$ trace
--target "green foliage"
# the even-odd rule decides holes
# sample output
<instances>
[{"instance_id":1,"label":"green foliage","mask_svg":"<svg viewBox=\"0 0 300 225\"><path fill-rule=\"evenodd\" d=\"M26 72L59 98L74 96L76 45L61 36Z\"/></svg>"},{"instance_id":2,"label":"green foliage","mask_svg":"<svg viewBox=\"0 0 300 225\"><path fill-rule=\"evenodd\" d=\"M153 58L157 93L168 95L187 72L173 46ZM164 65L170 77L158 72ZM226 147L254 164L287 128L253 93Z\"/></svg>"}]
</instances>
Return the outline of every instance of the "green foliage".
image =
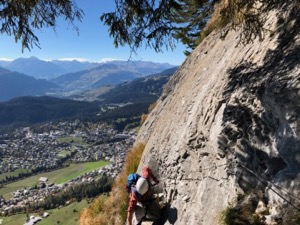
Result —
<instances>
[{"instance_id":1,"label":"green foliage","mask_svg":"<svg viewBox=\"0 0 300 225\"><path fill-rule=\"evenodd\" d=\"M265 20L264 13L273 9L281 7L287 1L277 0L264 0L260 1L252 0L182 0L156 1L148 0L138 1L116 0L116 11L102 15L101 19L105 24L109 26L110 35L114 38L114 42L116 46L128 44L133 51L140 47L144 44L148 47L152 47L158 52L162 51L162 47L170 48L174 48L174 39L180 41L190 49L194 49L202 40L206 36L215 28L229 24L227 31L241 26L243 29L240 40L244 43L248 43L257 37L263 39L265 31L263 27ZM220 19L217 26L211 26L201 37L200 34L206 26L214 11L214 7L216 3L222 5L220 13ZM292 0L287 4L297 4L297 0Z\"/></svg>"},{"instance_id":2,"label":"green foliage","mask_svg":"<svg viewBox=\"0 0 300 225\"><path fill-rule=\"evenodd\" d=\"M179 40L184 44L190 49L194 49L200 43L199 40L200 34L204 27L205 27L208 20L213 11L213 6L216 1L206 0L208 1L188 0L179 0L180 10L177 10L174 17L174 22L177 23L178 28L176 30L174 37ZM188 51L185 53L189 53Z\"/></svg>"},{"instance_id":3,"label":"green foliage","mask_svg":"<svg viewBox=\"0 0 300 225\"><path fill-rule=\"evenodd\" d=\"M233 224L233 223L237 217L238 215L237 209L236 211L230 203L229 206L223 211L222 212L220 216L220 221L221 225L229 225Z\"/></svg>"},{"instance_id":4,"label":"green foliage","mask_svg":"<svg viewBox=\"0 0 300 225\"><path fill-rule=\"evenodd\" d=\"M231 206L233 205L229 205L221 214L220 219L220 223L223 225L263 225L264 223L260 221L258 215L255 215L254 212L248 210L250 209L246 208L239 208L241 209Z\"/></svg>"},{"instance_id":5,"label":"green foliage","mask_svg":"<svg viewBox=\"0 0 300 225\"><path fill-rule=\"evenodd\" d=\"M180 6L177 1L172 0L168 1L154 1L150 0L140 1L116 0L116 12L106 13L101 16L101 19L109 28L110 35L114 37L114 43L116 47L127 44L134 50L140 47L145 40L147 46L152 47L157 51L160 51L162 46L164 46L167 42L172 49L174 46L171 38L171 32L174 28L174 26L169 19L172 15L174 9L178 9Z\"/></svg>"},{"instance_id":6,"label":"green foliage","mask_svg":"<svg viewBox=\"0 0 300 225\"><path fill-rule=\"evenodd\" d=\"M174 43L174 39L180 40L184 44L193 49L197 45L197 41L201 29L205 26L207 18L209 17L213 5L215 1L207 0L184 0L154 1L150 0L138 1L116 0L116 11L114 12L106 13L101 16L101 20L109 27L110 36L114 37L114 43L116 47L128 44L133 51L140 47L144 44L148 47L153 48L156 52L161 52L163 47L174 49Z\"/></svg>"},{"instance_id":7,"label":"green foliage","mask_svg":"<svg viewBox=\"0 0 300 225\"><path fill-rule=\"evenodd\" d=\"M81 20L83 13L76 5L75 1L69 0L55 0L57 1L42 0L38 1L34 0L30 0L22 1L16 0L18 1L0 1L1 14L0 15L1 24L0 28L0 32L15 37L15 41L21 41L22 45L22 50L26 49L31 49L34 45L39 47L39 42L38 37L33 33L38 29L45 27L51 27L55 28L57 21L57 17L62 17L71 23L77 29L73 22L76 20Z\"/></svg>"},{"instance_id":8,"label":"green foliage","mask_svg":"<svg viewBox=\"0 0 300 225\"><path fill-rule=\"evenodd\" d=\"M263 225L264 223L260 221L259 217L255 213L255 208L252 204L248 203L244 204L240 205L234 206L230 203L226 209L222 211L220 216L219 221L221 225Z\"/></svg>"},{"instance_id":9,"label":"green foliage","mask_svg":"<svg viewBox=\"0 0 300 225\"><path fill-rule=\"evenodd\" d=\"M175 40L179 40L190 49L194 49L199 43L200 34L212 14L215 3L225 3L221 13L222 21L226 21L230 23L229 29L234 29L239 26L243 26L243 32L241 36L241 42L248 43L257 37L264 38L264 32L263 25L265 20L263 16L265 12L281 6L287 1L279 0L261 0L258 5L256 0L231 0L227 1L221 0L162 0L158 1L150 0L137 1L125 0L115 0L116 6L114 12L105 13L100 17L104 24L109 25L109 33L114 39L114 43L116 47L128 44L133 52L144 45L152 48L158 52L162 52L163 47L174 49L175 45ZM73 22L76 20L81 20L83 13L77 6L74 0L63 1L63 0L50 1L46 0L38 1L31 0L27 1L1 1L0 5L1 9L0 17L2 24L0 28L0 32L14 36L16 41L21 40L23 49L26 48L30 49L35 45L39 47L39 41L33 31L46 27L51 27L55 28L58 17L62 16L68 21L77 29ZM287 4L297 4L298 0L291 0Z\"/></svg>"}]
</instances>

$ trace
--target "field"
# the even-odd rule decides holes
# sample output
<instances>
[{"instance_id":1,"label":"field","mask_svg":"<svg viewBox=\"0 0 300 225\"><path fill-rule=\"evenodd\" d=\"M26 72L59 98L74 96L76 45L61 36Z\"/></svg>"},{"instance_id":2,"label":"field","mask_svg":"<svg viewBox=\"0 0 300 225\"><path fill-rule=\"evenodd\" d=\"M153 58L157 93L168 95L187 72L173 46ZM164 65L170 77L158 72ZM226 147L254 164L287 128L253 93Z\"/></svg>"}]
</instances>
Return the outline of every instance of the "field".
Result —
<instances>
[{"instance_id":1,"label":"field","mask_svg":"<svg viewBox=\"0 0 300 225\"><path fill-rule=\"evenodd\" d=\"M73 203L65 207L63 207L59 209L55 209L47 211L50 215L49 217L45 218L37 224L40 225L52 225L56 224L65 225L79 225L79 214L82 209L89 206L86 200L82 200L84 201ZM0 217L0 221L3 220L1 225L21 225L25 223L26 221L26 214L19 214L14 216L6 217ZM35 215L36 217L36 214L29 214L31 217L31 215Z\"/></svg>"},{"instance_id":2,"label":"field","mask_svg":"<svg viewBox=\"0 0 300 225\"><path fill-rule=\"evenodd\" d=\"M6 173L0 174L0 180L2 180L6 178L7 175L9 177L10 176L14 177L12 176L18 176L19 173L29 172L25 169L20 169L22 168L18 169L13 172Z\"/></svg>"},{"instance_id":3,"label":"field","mask_svg":"<svg viewBox=\"0 0 300 225\"><path fill-rule=\"evenodd\" d=\"M81 137L67 136L65 137L61 137L57 138L57 142L60 143L68 143L72 145L72 146L70 151L63 151L59 153L60 154L58 155L63 157L75 150L75 146L78 145L82 145L80 146L86 147L89 145L84 142L83 141Z\"/></svg>"},{"instance_id":4,"label":"field","mask_svg":"<svg viewBox=\"0 0 300 225\"><path fill-rule=\"evenodd\" d=\"M62 151L57 155L61 157L66 157L67 155L71 155L72 151L70 150L65 150L63 151Z\"/></svg>"},{"instance_id":5,"label":"field","mask_svg":"<svg viewBox=\"0 0 300 225\"><path fill-rule=\"evenodd\" d=\"M11 197L10 193L19 189L27 187L31 187L37 184L38 184L38 179L41 177L46 177L50 180L47 181L50 183L60 184L66 182L83 174L90 171L95 170L99 168L109 164L108 162L104 161L97 161L95 162L82 163L76 164L72 164L68 167L49 172L45 173L41 173L37 175L26 178L22 180L5 185L4 186L4 187L0 189L0 195L4 196L5 199L9 199Z\"/></svg>"},{"instance_id":6,"label":"field","mask_svg":"<svg viewBox=\"0 0 300 225\"><path fill-rule=\"evenodd\" d=\"M60 143L73 143L82 144L83 142L82 143L82 138L80 137L66 136L68 137L63 137L57 138L57 141Z\"/></svg>"}]
</instances>

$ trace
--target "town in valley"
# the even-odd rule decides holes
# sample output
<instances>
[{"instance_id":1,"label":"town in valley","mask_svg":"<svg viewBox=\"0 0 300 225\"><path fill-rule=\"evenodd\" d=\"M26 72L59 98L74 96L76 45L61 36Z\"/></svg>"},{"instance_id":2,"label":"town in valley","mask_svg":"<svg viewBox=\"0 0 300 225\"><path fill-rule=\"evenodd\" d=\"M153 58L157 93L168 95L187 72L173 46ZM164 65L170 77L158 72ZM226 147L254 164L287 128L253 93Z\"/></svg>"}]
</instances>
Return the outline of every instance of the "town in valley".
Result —
<instances>
[{"instance_id":1,"label":"town in valley","mask_svg":"<svg viewBox=\"0 0 300 225\"><path fill-rule=\"evenodd\" d=\"M104 176L114 179L121 169L125 160L126 154L133 144L135 140L135 132L124 132L120 133L107 123L98 123L84 122L77 119L70 122L51 122L29 127L18 128L13 131L4 133L0 135L0 212L1 216L7 216L23 210L28 210L28 206L42 202L49 196L56 194L75 186L88 184L94 182ZM89 171L71 179L61 183L52 182L49 178L41 175L42 173L65 169L86 163L94 163L100 161L104 162L105 166ZM21 188L15 190L11 190L3 195L1 191L5 189L7 185L27 178L33 176L38 177L35 185Z\"/></svg>"}]
</instances>

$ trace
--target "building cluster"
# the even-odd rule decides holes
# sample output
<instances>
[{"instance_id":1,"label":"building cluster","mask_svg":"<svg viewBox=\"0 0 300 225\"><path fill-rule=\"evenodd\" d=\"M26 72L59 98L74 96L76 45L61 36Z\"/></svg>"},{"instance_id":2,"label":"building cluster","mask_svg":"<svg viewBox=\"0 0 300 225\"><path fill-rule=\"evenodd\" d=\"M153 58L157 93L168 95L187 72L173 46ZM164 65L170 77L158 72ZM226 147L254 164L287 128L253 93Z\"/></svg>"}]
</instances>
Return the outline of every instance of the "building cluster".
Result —
<instances>
[{"instance_id":1,"label":"building cluster","mask_svg":"<svg viewBox=\"0 0 300 225\"><path fill-rule=\"evenodd\" d=\"M0 136L0 173L12 172L18 169L24 169L24 171L31 171L38 168L49 169L54 169L60 167L67 157L70 163L75 163L102 160L112 161L124 157L126 153L126 149L131 146L134 140L134 134L120 134L110 126L105 124L98 124L86 123L80 126L76 123L71 123L64 122L56 125L50 124L41 128L34 128L37 132L33 131L30 127L16 130L13 134Z\"/></svg>"},{"instance_id":2,"label":"building cluster","mask_svg":"<svg viewBox=\"0 0 300 225\"><path fill-rule=\"evenodd\" d=\"M12 172L22 168L29 171L39 168L46 168L55 169L61 167L60 163L76 163L103 160L110 161L109 165L99 169L89 172L62 184L58 184L48 183L47 177L41 177L40 180L41 185L20 189L11 193L11 199L5 199L0 196L0 213L4 215L11 212L16 208L24 207L32 202L42 201L45 197L54 192L60 191L66 188L79 183L92 181L101 175L105 175L115 178L124 164L126 154L134 142L135 138L134 133L124 133L120 134L110 126L106 124L81 123L79 120L71 123L64 122L55 124L51 123L35 127L29 127L16 130L12 133L0 135L0 173Z\"/></svg>"}]
</instances>

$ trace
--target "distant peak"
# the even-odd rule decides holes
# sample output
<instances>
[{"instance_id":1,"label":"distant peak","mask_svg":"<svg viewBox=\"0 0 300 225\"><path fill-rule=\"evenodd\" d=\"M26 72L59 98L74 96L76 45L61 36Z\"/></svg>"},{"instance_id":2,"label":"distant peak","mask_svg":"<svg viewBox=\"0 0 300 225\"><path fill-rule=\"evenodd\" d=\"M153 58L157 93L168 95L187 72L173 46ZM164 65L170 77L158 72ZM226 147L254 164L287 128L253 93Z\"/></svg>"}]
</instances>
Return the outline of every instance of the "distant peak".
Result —
<instances>
[{"instance_id":1,"label":"distant peak","mask_svg":"<svg viewBox=\"0 0 300 225\"><path fill-rule=\"evenodd\" d=\"M36 58L38 57L32 56L27 58L25 57L21 57L14 60L15 61L25 60L29 60L34 61L32 60L37 61L37 60L40 61L40 59Z\"/></svg>"},{"instance_id":2,"label":"distant peak","mask_svg":"<svg viewBox=\"0 0 300 225\"><path fill-rule=\"evenodd\" d=\"M32 56L28 58L29 60L36 61L42 61L40 59L34 56ZM25 57L24 59L26 59Z\"/></svg>"}]
</instances>

